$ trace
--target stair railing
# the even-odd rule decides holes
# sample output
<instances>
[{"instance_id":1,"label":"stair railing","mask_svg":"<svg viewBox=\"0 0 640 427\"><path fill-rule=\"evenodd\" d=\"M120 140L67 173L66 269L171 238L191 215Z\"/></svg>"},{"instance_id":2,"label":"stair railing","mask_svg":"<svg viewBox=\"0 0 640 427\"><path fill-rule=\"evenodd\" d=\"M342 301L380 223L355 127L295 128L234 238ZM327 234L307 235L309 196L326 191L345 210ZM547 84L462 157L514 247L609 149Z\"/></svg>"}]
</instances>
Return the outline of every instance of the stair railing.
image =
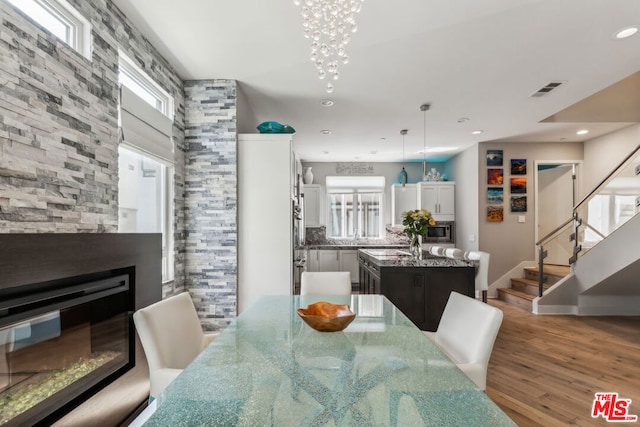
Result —
<instances>
[{"instance_id":1,"label":"stair railing","mask_svg":"<svg viewBox=\"0 0 640 427\"><path fill-rule=\"evenodd\" d=\"M628 155L587 195L574 207L575 227L575 247L574 254L570 260L571 264L575 263L579 256L586 254L589 250L640 212L640 144Z\"/></svg>"},{"instance_id":2,"label":"stair railing","mask_svg":"<svg viewBox=\"0 0 640 427\"><path fill-rule=\"evenodd\" d=\"M548 249L545 249L545 246L552 242L559 242L560 240L570 228L569 226L573 224L575 218L571 217L542 238L535 244L538 246L538 267L539 271L538 278L538 296L542 297L544 290L544 260L549 256Z\"/></svg>"},{"instance_id":3,"label":"stair railing","mask_svg":"<svg viewBox=\"0 0 640 427\"><path fill-rule=\"evenodd\" d=\"M549 255L547 247L552 243L561 247L564 243L558 243L567 231L569 224L573 224L573 232L568 237L568 242L573 242L572 254L568 259L568 263L572 265L591 248L604 239L629 220L640 213L640 144L628 155L587 195L573 207L573 215L537 242L539 271L538 278L538 293L541 297L544 292L544 261Z\"/></svg>"}]
</instances>

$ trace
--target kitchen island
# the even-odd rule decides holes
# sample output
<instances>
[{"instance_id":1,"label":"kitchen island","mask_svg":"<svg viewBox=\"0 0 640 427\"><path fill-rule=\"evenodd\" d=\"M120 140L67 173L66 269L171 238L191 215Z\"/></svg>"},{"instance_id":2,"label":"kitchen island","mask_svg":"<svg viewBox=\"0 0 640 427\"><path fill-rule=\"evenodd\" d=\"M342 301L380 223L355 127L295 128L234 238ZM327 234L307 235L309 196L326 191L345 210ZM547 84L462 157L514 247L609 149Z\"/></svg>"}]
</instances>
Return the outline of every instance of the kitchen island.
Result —
<instances>
[{"instance_id":1,"label":"kitchen island","mask_svg":"<svg viewBox=\"0 0 640 427\"><path fill-rule=\"evenodd\" d=\"M383 294L412 321L420 330L431 331L436 330L448 299L451 292L455 291L471 297L475 297L475 273L476 265L472 262L439 257L426 257L421 260L413 260L408 250L394 249L360 249L358 253L359 271L359 294Z\"/></svg>"}]
</instances>

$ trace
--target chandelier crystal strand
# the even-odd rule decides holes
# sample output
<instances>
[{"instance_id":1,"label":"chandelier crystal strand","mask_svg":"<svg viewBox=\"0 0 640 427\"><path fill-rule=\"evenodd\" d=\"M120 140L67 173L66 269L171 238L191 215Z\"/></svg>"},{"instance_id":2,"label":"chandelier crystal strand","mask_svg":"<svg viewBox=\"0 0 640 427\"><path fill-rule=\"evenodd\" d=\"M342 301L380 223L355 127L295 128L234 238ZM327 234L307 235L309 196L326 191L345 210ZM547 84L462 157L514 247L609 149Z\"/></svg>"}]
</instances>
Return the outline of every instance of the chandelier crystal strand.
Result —
<instances>
[{"instance_id":1,"label":"chandelier crystal strand","mask_svg":"<svg viewBox=\"0 0 640 427\"><path fill-rule=\"evenodd\" d=\"M351 34L356 32L358 27L354 17L361 11L363 0L293 0L294 5L301 6L301 13L303 21L304 37L311 40L310 47L310 60L315 64L320 80L329 79L325 89L330 94L334 88L332 81L338 80L340 74L338 69L340 64L346 64L350 61L346 48L351 39Z\"/></svg>"}]
</instances>

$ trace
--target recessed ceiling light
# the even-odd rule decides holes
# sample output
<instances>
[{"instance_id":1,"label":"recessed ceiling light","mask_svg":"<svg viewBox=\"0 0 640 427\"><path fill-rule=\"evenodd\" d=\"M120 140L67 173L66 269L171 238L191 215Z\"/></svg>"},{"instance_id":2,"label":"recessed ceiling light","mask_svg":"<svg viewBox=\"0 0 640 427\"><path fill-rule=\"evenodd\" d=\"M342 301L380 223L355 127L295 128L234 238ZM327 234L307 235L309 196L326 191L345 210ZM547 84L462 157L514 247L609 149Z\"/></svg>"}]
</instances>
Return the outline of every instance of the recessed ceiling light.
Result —
<instances>
[{"instance_id":1,"label":"recessed ceiling light","mask_svg":"<svg viewBox=\"0 0 640 427\"><path fill-rule=\"evenodd\" d=\"M334 105L334 102L332 100L328 99L324 99L320 102L322 106L329 107Z\"/></svg>"},{"instance_id":2,"label":"recessed ceiling light","mask_svg":"<svg viewBox=\"0 0 640 427\"><path fill-rule=\"evenodd\" d=\"M327 129L324 129L319 132L325 135L331 134L332 131Z\"/></svg>"},{"instance_id":3,"label":"recessed ceiling light","mask_svg":"<svg viewBox=\"0 0 640 427\"><path fill-rule=\"evenodd\" d=\"M583 129L578 131L575 133L578 135L584 135L589 133L589 130Z\"/></svg>"},{"instance_id":4,"label":"recessed ceiling light","mask_svg":"<svg viewBox=\"0 0 640 427\"><path fill-rule=\"evenodd\" d=\"M464 123L469 121L469 118L463 117L462 117L457 120L458 123Z\"/></svg>"},{"instance_id":5,"label":"recessed ceiling light","mask_svg":"<svg viewBox=\"0 0 640 427\"><path fill-rule=\"evenodd\" d=\"M622 39L627 38L637 33L638 31L638 26L629 26L617 31L613 36L617 39Z\"/></svg>"},{"instance_id":6,"label":"recessed ceiling light","mask_svg":"<svg viewBox=\"0 0 640 427\"><path fill-rule=\"evenodd\" d=\"M472 132L470 132L474 135L482 134L484 132L481 130L476 130Z\"/></svg>"},{"instance_id":7,"label":"recessed ceiling light","mask_svg":"<svg viewBox=\"0 0 640 427\"><path fill-rule=\"evenodd\" d=\"M379 139L383 142L386 142L387 137L386 139L386 137L382 137Z\"/></svg>"},{"instance_id":8,"label":"recessed ceiling light","mask_svg":"<svg viewBox=\"0 0 640 427\"><path fill-rule=\"evenodd\" d=\"M329 151L323 150L322 153L325 154L329 154Z\"/></svg>"}]
</instances>

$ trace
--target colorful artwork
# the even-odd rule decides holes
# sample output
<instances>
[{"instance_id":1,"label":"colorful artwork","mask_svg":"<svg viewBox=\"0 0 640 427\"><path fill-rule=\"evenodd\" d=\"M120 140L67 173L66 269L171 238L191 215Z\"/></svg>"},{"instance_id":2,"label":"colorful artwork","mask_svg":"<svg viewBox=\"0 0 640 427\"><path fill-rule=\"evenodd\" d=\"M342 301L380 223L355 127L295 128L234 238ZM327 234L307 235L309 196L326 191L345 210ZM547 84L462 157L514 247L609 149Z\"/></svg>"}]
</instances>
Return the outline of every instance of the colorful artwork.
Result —
<instances>
[{"instance_id":1,"label":"colorful artwork","mask_svg":"<svg viewBox=\"0 0 640 427\"><path fill-rule=\"evenodd\" d=\"M518 177L520 178L511 178L510 181L510 192L513 194L521 194L526 193L527 187L527 182L526 178Z\"/></svg>"},{"instance_id":2,"label":"colorful artwork","mask_svg":"<svg viewBox=\"0 0 640 427\"><path fill-rule=\"evenodd\" d=\"M527 163L526 159L511 159L511 175L526 175L527 171Z\"/></svg>"},{"instance_id":3,"label":"colorful artwork","mask_svg":"<svg viewBox=\"0 0 640 427\"><path fill-rule=\"evenodd\" d=\"M487 166L502 166L503 164L503 150L487 150L486 158Z\"/></svg>"},{"instance_id":4,"label":"colorful artwork","mask_svg":"<svg viewBox=\"0 0 640 427\"><path fill-rule=\"evenodd\" d=\"M503 203L503 188L488 188L487 191L487 203L492 204L498 204Z\"/></svg>"},{"instance_id":5,"label":"colorful artwork","mask_svg":"<svg viewBox=\"0 0 640 427\"><path fill-rule=\"evenodd\" d=\"M502 185L503 183L504 176L503 169L488 169L487 172L487 184L490 185Z\"/></svg>"},{"instance_id":6,"label":"colorful artwork","mask_svg":"<svg viewBox=\"0 0 640 427\"><path fill-rule=\"evenodd\" d=\"M490 222L503 222L503 207L501 206L493 206L489 205L491 206L487 206L487 221Z\"/></svg>"},{"instance_id":7,"label":"colorful artwork","mask_svg":"<svg viewBox=\"0 0 640 427\"><path fill-rule=\"evenodd\" d=\"M527 196L511 196L511 200L510 204L511 208L511 212L527 212Z\"/></svg>"}]
</instances>

